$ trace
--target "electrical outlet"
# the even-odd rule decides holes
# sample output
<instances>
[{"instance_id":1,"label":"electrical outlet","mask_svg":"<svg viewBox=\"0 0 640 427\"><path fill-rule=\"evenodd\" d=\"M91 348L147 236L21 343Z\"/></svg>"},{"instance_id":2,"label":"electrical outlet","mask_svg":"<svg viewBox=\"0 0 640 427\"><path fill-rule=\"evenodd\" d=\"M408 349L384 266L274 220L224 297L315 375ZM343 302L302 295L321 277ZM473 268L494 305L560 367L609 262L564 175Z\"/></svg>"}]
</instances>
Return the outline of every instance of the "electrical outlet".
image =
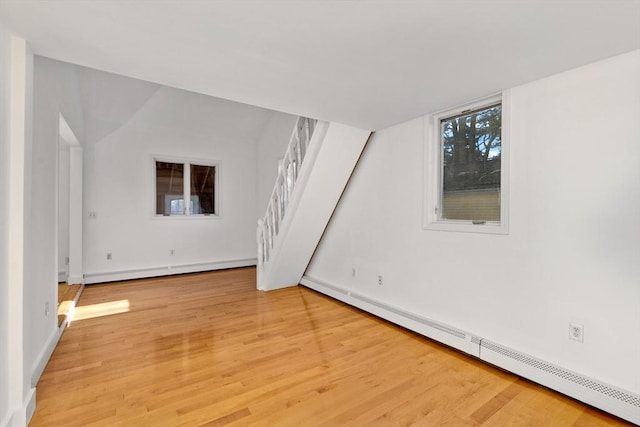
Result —
<instances>
[{"instance_id":1,"label":"electrical outlet","mask_svg":"<svg viewBox=\"0 0 640 427\"><path fill-rule=\"evenodd\" d=\"M356 270L354 266L352 269L352 277L356 277Z\"/></svg>"},{"instance_id":2,"label":"electrical outlet","mask_svg":"<svg viewBox=\"0 0 640 427\"><path fill-rule=\"evenodd\" d=\"M170 249L169 253L171 257L172 256L175 256L175 251L174 249Z\"/></svg>"},{"instance_id":3,"label":"electrical outlet","mask_svg":"<svg viewBox=\"0 0 640 427\"><path fill-rule=\"evenodd\" d=\"M94 211L90 211L92 212L88 212L88 218L91 219L96 219L97 217L97 213Z\"/></svg>"},{"instance_id":4,"label":"electrical outlet","mask_svg":"<svg viewBox=\"0 0 640 427\"><path fill-rule=\"evenodd\" d=\"M383 282L383 279L381 275L378 275L378 285L382 286Z\"/></svg>"},{"instance_id":5,"label":"electrical outlet","mask_svg":"<svg viewBox=\"0 0 640 427\"><path fill-rule=\"evenodd\" d=\"M47 302L49 301L45 302L45 316L48 317L49 313L49 302Z\"/></svg>"},{"instance_id":6,"label":"electrical outlet","mask_svg":"<svg viewBox=\"0 0 640 427\"><path fill-rule=\"evenodd\" d=\"M583 325L573 324L575 323L570 323L569 328L569 339L580 342L584 342L584 329Z\"/></svg>"},{"instance_id":7,"label":"electrical outlet","mask_svg":"<svg viewBox=\"0 0 640 427\"><path fill-rule=\"evenodd\" d=\"M112 252L111 254L110 252L106 254L106 259L108 260L112 260Z\"/></svg>"}]
</instances>

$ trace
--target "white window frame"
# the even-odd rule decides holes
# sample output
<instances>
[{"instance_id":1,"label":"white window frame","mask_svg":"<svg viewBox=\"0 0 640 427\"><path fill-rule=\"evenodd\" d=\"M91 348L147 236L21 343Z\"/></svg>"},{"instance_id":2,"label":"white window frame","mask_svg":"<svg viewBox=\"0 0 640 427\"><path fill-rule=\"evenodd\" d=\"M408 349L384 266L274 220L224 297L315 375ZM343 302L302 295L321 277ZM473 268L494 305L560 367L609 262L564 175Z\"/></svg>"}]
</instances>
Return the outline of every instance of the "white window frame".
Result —
<instances>
[{"instance_id":1,"label":"white window frame","mask_svg":"<svg viewBox=\"0 0 640 427\"><path fill-rule=\"evenodd\" d=\"M510 138L510 95L508 90L501 93L482 98L457 107L437 112L424 117L424 186L423 209L423 228L427 230L497 234L509 234L509 160ZM501 132L500 221L486 221L479 224L469 220L453 220L440 218L442 183L442 171L441 120L461 114L465 111L480 109L500 102L502 106Z\"/></svg>"},{"instance_id":2,"label":"white window frame","mask_svg":"<svg viewBox=\"0 0 640 427\"><path fill-rule=\"evenodd\" d=\"M218 219L222 217L221 192L222 161L218 160L189 158L161 155L151 155L151 168L152 188L150 205L153 218L166 220L185 219ZM156 162L163 162L180 164L184 165L183 178L183 200L186 207L186 212L181 215L162 215L156 213L157 184L156 175ZM214 194L215 214L192 214L189 212L191 199L191 181L190 166L193 164L199 166L210 166L215 168Z\"/></svg>"}]
</instances>

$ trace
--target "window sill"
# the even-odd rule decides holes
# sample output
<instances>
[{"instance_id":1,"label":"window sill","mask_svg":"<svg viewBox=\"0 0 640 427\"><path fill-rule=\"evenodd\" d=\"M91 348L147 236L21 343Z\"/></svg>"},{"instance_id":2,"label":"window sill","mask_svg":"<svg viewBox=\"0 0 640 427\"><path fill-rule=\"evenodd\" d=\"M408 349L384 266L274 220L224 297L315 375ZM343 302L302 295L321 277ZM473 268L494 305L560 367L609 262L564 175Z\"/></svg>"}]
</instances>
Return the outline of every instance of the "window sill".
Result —
<instances>
[{"instance_id":1,"label":"window sill","mask_svg":"<svg viewBox=\"0 0 640 427\"><path fill-rule=\"evenodd\" d=\"M480 224L475 224L470 221L460 221L451 220L447 221L431 221L424 224L422 229L436 231L459 232L505 235L509 233L507 224L503 223L486 221L488 222Z\"/></svg>"},{"instance_id":2,"label":"window sill","mask_svg":"<svg viewBox=\"0 0 640 427\"><path fill-rule=\"evenodd\" d=\"M206 220L221 219L221 215L217 214L205 215L199 214L201 215L153 215L152 219L157 220L169 220L171 221L176 220Z\"/></svg>"}]
</instances>

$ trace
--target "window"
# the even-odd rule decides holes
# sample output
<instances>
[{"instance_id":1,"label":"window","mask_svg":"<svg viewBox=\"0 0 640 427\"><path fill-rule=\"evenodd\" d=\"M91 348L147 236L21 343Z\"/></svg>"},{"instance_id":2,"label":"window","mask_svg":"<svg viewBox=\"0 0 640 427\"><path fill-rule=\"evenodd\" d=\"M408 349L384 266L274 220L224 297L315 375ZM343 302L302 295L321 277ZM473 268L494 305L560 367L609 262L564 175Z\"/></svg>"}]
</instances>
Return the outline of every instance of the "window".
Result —
<instances>
[{"instance_id":1,"label":"window","mask_svg":"<svg viewBox=\"0 0 640 427\"><path fill-rule=\"evenodd\" d=\"M154 162L155 180L155 214L163 216L175 216L179 215L186 216L202 215L207 216L219 214L217 183L217 174L219 167L218 162L196 161L178 161L155 158Z\"/></svg>"},{"instance_id":2,"label":"window","mask_svg":"<svg viewBox=\"0 0 640 427\"><path fill-rule=\"evenodd\" d=\"M426 171L427 187L425 209L425 228L442 230L499 233L507 233L506 203L507 173L508 162L506 142L506 110L504 97L492 97L458 108L435 114L430 118L426 135Z\"/></svg>"}]
</instances>

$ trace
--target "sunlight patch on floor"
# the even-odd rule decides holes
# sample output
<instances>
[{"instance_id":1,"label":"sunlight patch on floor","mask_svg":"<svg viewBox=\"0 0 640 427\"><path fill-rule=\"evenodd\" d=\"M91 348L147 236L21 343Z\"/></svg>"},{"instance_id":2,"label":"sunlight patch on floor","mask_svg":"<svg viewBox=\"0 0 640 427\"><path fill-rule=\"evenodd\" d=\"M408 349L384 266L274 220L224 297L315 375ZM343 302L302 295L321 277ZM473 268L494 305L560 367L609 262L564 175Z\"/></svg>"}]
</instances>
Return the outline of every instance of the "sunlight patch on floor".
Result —
<instances>
[{"instance_id":1,"label":"sunlight patch on floor","mask_svg":"<svg viewBox=\"0 0 640 427\"><path fill-rule=\"evenodd\" d=\"M129 312L130 304L128 299L120 300L96 304L87 305L75 307L72 307L70 311L70 320L69 322L89 319L123 313Z\"/></svg>"}]
</instances>

